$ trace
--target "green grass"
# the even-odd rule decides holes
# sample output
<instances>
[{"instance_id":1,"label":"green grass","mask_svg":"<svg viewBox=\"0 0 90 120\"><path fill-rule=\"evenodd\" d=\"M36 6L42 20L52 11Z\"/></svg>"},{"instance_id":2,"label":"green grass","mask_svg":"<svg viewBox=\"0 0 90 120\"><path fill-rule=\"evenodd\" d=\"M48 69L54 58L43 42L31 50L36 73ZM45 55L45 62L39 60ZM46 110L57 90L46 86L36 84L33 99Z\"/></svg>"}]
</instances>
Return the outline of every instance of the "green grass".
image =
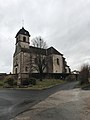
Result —
<instances>
[{"instance_id":1,"label":"green grass","mask_svg":"<svg viewBox=\"0 0 90 120\"><path fill-rule=\"evenodd\" d=\"M0 80L0 88L3 88L3 84L4 84L2 80Z\"/></svg>"},{"instance_id":2,"label":"green grass","mask_svg":"<svg viewBox=\"0 0 90 120\"><path fill-rule=\"evenodd\" d=\"M36 90L40 90L52 87L66 82L67 81L56 79L43 79L42 81L38 80L36 81L36 85L32 85L28 87L26 86L25 88L25 86L21 88L17 87L16 87L10 89L29 89ZM0 88L3 88L3 81L0 81Z\"/></svg>"},{"instance_id":3,"label":"green grass","mask_svg":"<svg viewBox=\"0 0 90 120\"><path fill-rule=\"evenodd\" d=\"M78 88L82 88L81 89L88 86L89 84L90 86L90 83L85 83L81 84L79 80L78 83L76 87Z\"/></svg>"},{"instance_id":4,"label":"green grass","mask_svg":"<svg viewBox=\"0 0 90 120\"><path fill-rule=\"evenodd\" d=\"M31 89L44 89L52 87L56 85L64 83L66 81L60 80L56 79L58 80L54 79L43 79L45 80L41 81L38 80L36 85L34 85L28 88Z\"/></svg>"}]
</instances>

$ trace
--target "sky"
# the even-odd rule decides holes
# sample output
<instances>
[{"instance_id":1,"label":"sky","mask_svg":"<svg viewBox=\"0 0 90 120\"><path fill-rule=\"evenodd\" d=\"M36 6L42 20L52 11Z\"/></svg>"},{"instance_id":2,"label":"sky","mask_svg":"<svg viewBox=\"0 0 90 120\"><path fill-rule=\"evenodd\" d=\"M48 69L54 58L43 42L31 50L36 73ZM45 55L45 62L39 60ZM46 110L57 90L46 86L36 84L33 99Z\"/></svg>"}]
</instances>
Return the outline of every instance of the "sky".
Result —
<instances>
[{"instance_id":1,"label":"sky","mask_svg":"<svg viewBox=\"0 0 90 120\"><path fill-rule=\"evenodd\" d=\"M30 40L36 37L37 36L42 36L42 37L47 43L48 47L52 46L54 47L63 54L66 59L67 63L73 71L74 70L79 70L83 63L84 64L90 63L90 46L89 48L90 42L90 0L0 0L0 73L4 72L8 73L12 72L13 68L13 56L15 49L15 36L18 31L24 26L25 29L28 30L31 35L31 36ZM21 21L24 20L24 22Z\"/></svg>"}]
</instances>

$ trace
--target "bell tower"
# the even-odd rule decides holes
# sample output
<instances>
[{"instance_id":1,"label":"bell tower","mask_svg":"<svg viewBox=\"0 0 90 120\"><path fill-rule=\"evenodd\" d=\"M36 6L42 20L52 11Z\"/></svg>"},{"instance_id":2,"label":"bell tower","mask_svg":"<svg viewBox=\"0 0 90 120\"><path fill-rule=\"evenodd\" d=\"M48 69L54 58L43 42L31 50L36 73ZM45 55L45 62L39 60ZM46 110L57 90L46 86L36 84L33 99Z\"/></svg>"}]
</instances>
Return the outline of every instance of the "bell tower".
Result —
<instances>
[{"instance_id":1,"label":"bell tower","mask_svg":"<svg viewBox=\"0 0 90 120\"><path fill-rule=\"evenodd\" d=\"M18 47L18 46L22 48L28 48L29 50L29 43L30 45L29 40L30 35L28 31L24 29L24 27L22 27L22 29L19 30L15 37L16 39L16 47Z\"/></svg>"},{"instance_id":2,"label":"bell tower","mask_svg":"<svg viewBox=\"0 0 90 120\"><path fill-rule=\"evenodd\" d=\"M15 37L16 38L16 42L15 46L16 44L15 48L15 52L13 56L13 73L16 74L20 74L24 72L25 72L25 68L28 66L25 66L25 61L24 63L25 57L24 55L26 54L26 53L25 53L22 51L28 49L29 51L29 43L30 45L29 41L30 35L28 31L23 28L25 27L22 27L17 33ZM29 54L28 52L27 55L28 54Z\"/></svg>"}]
</instances>

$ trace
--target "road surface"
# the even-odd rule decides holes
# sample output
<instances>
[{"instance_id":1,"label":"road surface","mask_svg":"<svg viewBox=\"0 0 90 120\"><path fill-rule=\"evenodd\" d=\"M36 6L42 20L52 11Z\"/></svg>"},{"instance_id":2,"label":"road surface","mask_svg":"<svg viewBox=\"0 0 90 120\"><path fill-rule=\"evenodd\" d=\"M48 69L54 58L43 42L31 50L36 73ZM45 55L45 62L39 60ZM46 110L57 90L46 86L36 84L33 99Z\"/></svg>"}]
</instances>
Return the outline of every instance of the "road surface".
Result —
<instances>
[{"instance_id":1,"label":"road surface","mask_svg":"<svg viewBox=\"0 0 90 120\"><path fill-rule=\"evenodd\" d=\"M23 112L28 110L34 106L42 102L46 99L53 94L57 93L59 91L68 91L73 89L77 83L78 82L71 82L73 83L69 83L61 85L60 85L44 90L36 90L38 91L34 90L12 90L6 89L0 90L0 120L14 120L15 116L16 116L21 113L23 113Z\"/></svg>"},{"instance_id":2,"label":"road surface","mask_svg":"<svg viewBox=\"0 0 90 120\"><path fill-rule=\"evenodd\" d=\"M77 89L65 89L58 91L55 93L51 95L43 101L42 101L34 106L30 108L30 110L21 114L14 119L15 120L90 120L90 92L88 89L87 91L79 89L80 88L75 88Z\"/></svg>"}]
</instances>

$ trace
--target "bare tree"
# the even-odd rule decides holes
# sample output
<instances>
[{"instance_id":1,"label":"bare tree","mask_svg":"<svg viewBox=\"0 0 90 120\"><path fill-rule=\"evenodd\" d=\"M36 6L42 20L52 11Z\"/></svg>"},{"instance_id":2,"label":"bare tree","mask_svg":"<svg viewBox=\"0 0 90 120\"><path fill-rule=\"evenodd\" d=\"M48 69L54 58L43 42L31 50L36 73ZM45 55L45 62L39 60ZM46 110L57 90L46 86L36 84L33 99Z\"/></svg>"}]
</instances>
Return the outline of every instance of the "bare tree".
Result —
<instances>
[{"instance_id":1,"label":"bare tree","mask_svg":"<svg viewBox=\"0 0 90 120\"><path fill-rule=\"evenodd\" d=\"M26 63L25 61L26 65L27 66L28 66L28 72L31 73L36 70L35 63L35 57L34 59L32 54L31 52L27 58L27 54L25 57L25 59ZM26 71L27 71L27 70L26 69ZM26 67L26 68L27 68L27 67Z\"/></svg>"},{"instance_id":2,"label":"bare tree","mask_svg":"<svg viewBox=\"0 0 90 120\"><path fill-rule=\"evenodd\" d=\"M38 37L37 37L32 40L32 45L33 43L34 47L37 47L41 49L42 52L42 48L43 49L45 49L46 51L45 50L45 54L44 56L41 51L40 53L37 54L36 52L35 57L35 62L33 66L33 68L37 70L40 75L40 79L42 82L42 75L47 65L48 60L47 56L47 49L46 50L47 47L46 43L40 36Z\"/></svg>"},{"instance_id":3,"label":"bare tree","mask_svg":"<svg viewBox=\"0 0 90 120\"><path fill-rule=\"evenodd\" d=\"M40 36L38 37L37 37L33 39L32 40L32 45L35 47L46 49L47 47L46 40L45 42L41 36Z\"/></svg>"},{"instance_id":4,"label":"bare tree","mask_svg":"<svg viewBox=\"0 0 90 120\"><path fill-rule=\"evenodd\" d=\"M89 79L90 67L88 64L86 64L82 66L80 72L80 83L83 84L88 84L89 83Z\"/></svg>"}]
</instances>

